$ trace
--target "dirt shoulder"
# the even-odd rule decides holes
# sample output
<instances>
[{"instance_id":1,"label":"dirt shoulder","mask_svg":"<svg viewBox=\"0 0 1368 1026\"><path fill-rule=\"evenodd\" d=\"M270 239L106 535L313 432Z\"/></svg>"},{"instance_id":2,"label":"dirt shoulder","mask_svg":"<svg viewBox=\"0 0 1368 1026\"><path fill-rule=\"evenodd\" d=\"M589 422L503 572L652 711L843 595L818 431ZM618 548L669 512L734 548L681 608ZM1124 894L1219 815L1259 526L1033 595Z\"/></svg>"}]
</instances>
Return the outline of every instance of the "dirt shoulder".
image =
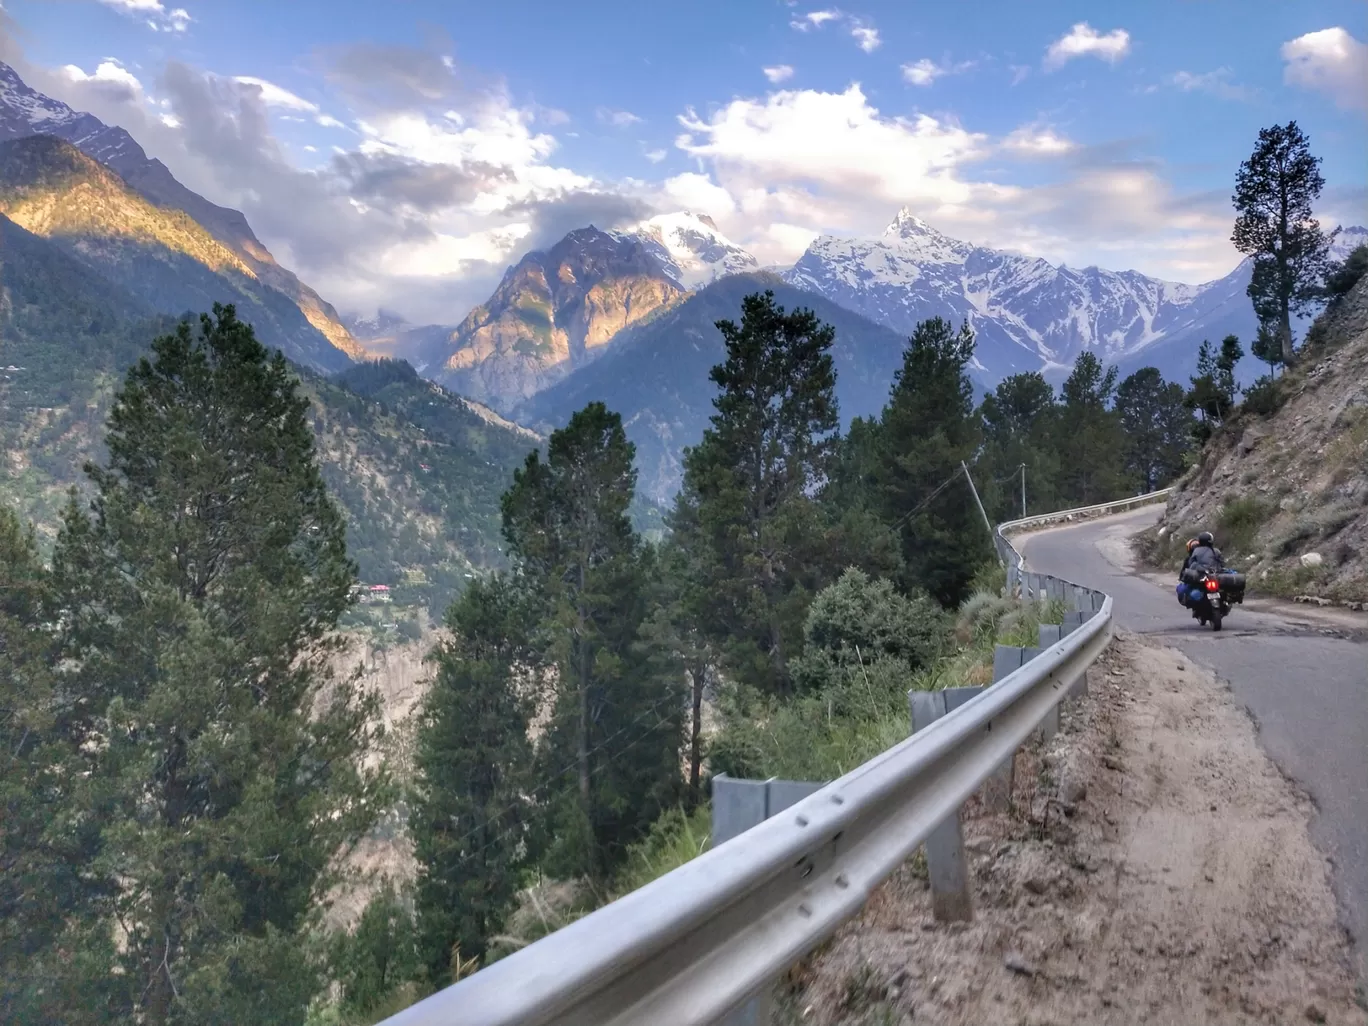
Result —
<instances>
[{"instance_id":1,"label":"dirt shoulder","mask_svg":"<svg viewBox=\"0 0 1368 1026\"><path fill-rule=\"evenodd\" d=\"M1364 993L1351 971L1349 941L1337 923L1327 864L1307 836L1312 806L1275 768L1257 743L1254 726L1223 685L1180 653L1122 634L1090 674L1091 694L1065 710L1061 732L1046 749L1029 749L1018 755L1016 813L989 816L972 802L964 816L977 911L971 924L941 925L933 922L924 871L917 858L873 897L862 916L790 978L780 1021L825 1024L960 1023L1368 1023Z\"/></svg>"}]
</instances>

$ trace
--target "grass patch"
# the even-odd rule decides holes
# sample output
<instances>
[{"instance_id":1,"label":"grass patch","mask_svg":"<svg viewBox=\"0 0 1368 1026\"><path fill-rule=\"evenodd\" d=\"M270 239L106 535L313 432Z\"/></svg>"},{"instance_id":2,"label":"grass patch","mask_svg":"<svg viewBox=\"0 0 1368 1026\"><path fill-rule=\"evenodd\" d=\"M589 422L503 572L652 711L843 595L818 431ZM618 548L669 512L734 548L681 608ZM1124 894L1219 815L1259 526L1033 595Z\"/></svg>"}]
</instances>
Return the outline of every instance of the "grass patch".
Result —
<instances>
[{"instance_id":1,"label":"grass patch","mask_svg":"<svg viewBox=\"0 0 1368 1026\"><path fill-rule=\"evenodd\" d=\"M1243 556L1254 551L1259 530L1275 512L1275 508L1263 501L1253 497L1239 497L1227 501L1218 512L1215 531L1218 544L1228 556Z\"/></svg>"}]
</instances>

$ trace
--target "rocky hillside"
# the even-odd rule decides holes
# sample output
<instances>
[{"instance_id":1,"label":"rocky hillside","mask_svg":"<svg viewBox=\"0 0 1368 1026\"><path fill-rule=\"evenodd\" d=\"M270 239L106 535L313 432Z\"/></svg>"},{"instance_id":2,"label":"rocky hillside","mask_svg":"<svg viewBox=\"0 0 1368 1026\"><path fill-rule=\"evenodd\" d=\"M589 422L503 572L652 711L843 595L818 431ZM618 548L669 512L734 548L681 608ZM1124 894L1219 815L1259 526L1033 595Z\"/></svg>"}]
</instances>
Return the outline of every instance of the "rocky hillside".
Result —
<instances>
[{"instance_id":1,"label":"rocky hillside","mask_svg":"<svg viewBox=\"0 0 1368 1026\"><path fill-rule=\"evenodd\" d=\"M286 268L281 267L257 238L242 213L214 204L183 186L160 161L151 158L123 128L106 125L92 115L78 111L29 87L10 66L0 61L0 141L46 135L66 141L117 174L132 190L157 207L184 213L227 248L249 268L260 284L280 293L301 313L310 330L299 332L298 349L286 351L295 359L333 370L366 354L340 320L336 310Z\"/></svg>"},{"instance_id":2,"label":"rocky hillside","mask_svg":"<svg viewBox=\"0 0 1368 1026\"><path fill-rule=\"evenodd\" d=\"M1149 550L1173 566L1184 541L1203 526L1214 531L1230 563L1248 572L1251 590L1353 603L1368 603L1368 281L1366 277L1322 315L1309 332L1302 364L1278 380L1275 391L1255 392L1209 442L1198 465L1186 476L1170 500L1161 523L1148 534Z\"/></svg>"},{"instance_id":3,"label":"rocky hillside","mask_svg":"<svg viewBox=\"0 0 1368 1026\"><path fill-rule=\"evenodd\" d=\"M508 271L490 299L470 313L443 345L444 354L427 372L444 385L504 412L593 360L619 332L674 304L686 291L665 273L658 258L639 240L590 227L572 232L548 250L529 253Z\"/></svg>"}]
</instances>

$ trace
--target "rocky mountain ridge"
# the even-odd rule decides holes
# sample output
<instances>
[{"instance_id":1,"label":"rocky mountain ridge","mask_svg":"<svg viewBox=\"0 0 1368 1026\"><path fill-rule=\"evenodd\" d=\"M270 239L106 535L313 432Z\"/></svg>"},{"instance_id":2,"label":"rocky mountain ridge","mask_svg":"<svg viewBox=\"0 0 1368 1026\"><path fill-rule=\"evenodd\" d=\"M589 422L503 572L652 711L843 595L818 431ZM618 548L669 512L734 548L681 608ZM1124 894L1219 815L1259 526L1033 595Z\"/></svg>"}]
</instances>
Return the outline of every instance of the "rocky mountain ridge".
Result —
<instances>
[{"instance_id":1,"label":"rocky mountain ridge","mask_svg":"<svg viewBox=\"0 0 1368 1026\"><path fill-rule=\"evenodd\" d=\"M151 158L124 128L106 125L91 114L78 111L29 87L11 66L0 61L0 142L43 134L61 139L110 169L154 206L179 210L198 223L243 262L261 284L285 295L322 339L301 341L302 352L291 354L322 367L336 369L366 354L344 325L336 310L288 269L280 266L253 232L245 217L238 211L218 206L183 186L161 161Z\"/></svg>"}]
</instances>

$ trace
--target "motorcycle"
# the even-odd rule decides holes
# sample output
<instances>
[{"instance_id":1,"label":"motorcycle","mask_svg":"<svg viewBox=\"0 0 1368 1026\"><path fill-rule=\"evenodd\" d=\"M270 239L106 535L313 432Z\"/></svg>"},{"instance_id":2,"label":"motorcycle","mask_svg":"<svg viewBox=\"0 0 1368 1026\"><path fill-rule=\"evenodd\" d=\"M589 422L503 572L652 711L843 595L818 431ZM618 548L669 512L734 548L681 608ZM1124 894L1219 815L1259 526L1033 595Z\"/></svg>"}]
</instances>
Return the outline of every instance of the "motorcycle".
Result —
<instances>
[{"instance_id":1,"label":"motorcycle","mask_svg":"<svg viewBox=\"0 0 1368 1026\"><path fill-rule=\"evenodd\" d=\"M1184 581L1178 584L1178 595L1180 603L1189 608L1202 627L1210 623L1213 631L1221 631L1225 617L1231 612L1233 605L1244 603L1245 577L1238 571L1227 569L1219 571L1203 571L1191 574L1191 583Z\"/></svg>"}]
</instances>

